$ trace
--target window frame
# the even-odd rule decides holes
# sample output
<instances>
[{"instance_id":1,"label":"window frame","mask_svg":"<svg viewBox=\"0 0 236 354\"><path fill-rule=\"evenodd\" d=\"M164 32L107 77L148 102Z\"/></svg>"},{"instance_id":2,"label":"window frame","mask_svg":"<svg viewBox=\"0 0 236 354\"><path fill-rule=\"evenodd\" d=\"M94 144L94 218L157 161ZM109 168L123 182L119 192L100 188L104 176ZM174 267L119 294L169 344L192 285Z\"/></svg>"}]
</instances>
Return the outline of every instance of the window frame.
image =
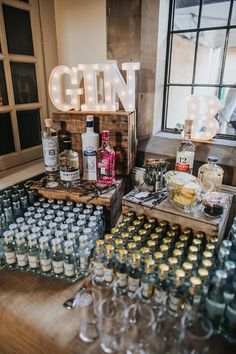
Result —
<instances>
[{"instance_id":1,"label":"window frame","mask_svg":"<svg viewBox=\"0 0 236 354\"><path fill-rule=\"evenodd\" d=\"M233 11L233 7L236 6L236 1L234 5L234 0L229 0L230 2L229 13L227 22L228 23L224 26L200 27L201 15L202 14L203 0L199 0L199 5L198 22L196 28L177 30L174 29L174 20L175 4L175 0L170 0L169 2L168 23L167 28L166 51L165 71L164 78L164 86L163 91L161 131L162 132L170 133L178 135L180 132L173 128L167 128L167 115L168 111L169 89L171 87L190 87L192 95L194 87L214 87L219 88L218 95L220 97L221 90L225 87L230 88L236 88L236 85L222 83L224 73L229 36L231 29L236 29L236 25L230 25L230 22ZM198 46L199 40L199 33L202 31L215 31L218 30L226 30L225 38L221 68L220 75L220 79L218 84L196 84L195 80L197 57ZM190 84L170 83L171 62L172 48L173 35L179 33L196 33L196 37L193 66L192 83ZM217 134L215 139L236 140L234 135L221 134Z\"/></svg>"},{"instance_id":2,"label":"window frame","mask_svg":"<svg viewBox=\"0 0 236 354\"><path fill-rule=\"evenodd\" d=\"M45 73L43 52L42 39L42 35L39 5L38 0L30 0L29 3L22 2L18 0L0 0L0 37L2 52L0 54L0 58L3 62L8 98L8 105L0 106L0 113L10 113L14 139L14 142L16 151L5 155L0 156L0 171L37 159L42 157L42 147L39 145L22 150L21 151L19 134L17 122L17 111L39 109L41 127L43 125L43 121L48 114ZM7 41L2 6L3 4L23 10L29 11L32 35L33 46L34 52L34 56L21 55L8 53ZM10 65L11 60L12 62L29 63L35 64L36 82L38 93L38 102L34 103L16 104L15 105L12 79Z\"/></svg>"}]
</instances>

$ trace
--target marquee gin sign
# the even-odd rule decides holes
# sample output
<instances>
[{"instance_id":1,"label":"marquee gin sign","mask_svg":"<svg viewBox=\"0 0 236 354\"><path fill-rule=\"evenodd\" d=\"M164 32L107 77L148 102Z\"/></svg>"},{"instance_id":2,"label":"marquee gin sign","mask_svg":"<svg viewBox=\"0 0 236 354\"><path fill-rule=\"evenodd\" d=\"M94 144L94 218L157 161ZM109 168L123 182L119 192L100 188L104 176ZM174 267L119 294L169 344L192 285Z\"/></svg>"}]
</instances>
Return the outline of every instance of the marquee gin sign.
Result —
<instances>
[{"instance_id":1,"label":"marquee gin sign","mask_svg":"<svg viewBox=\"0 0 236 354\"><path fill-rule=\"evenodd\" d=\"M140 62L128 62L122 64L122 68L126 73L126 83L117 66L116 61L108 61L110 62L99 64L81 64L71 68L67 66L61 65L54 68L50 76L49 83L49 92L53 105L58 109L62 111L68 111L72 109L86 111L115 111L119 109L118 96L126 112L135 110L135 71L140 69ZM102 103L98 101L97 79L99 72L103 73L104 81L104 88L103 86L104 98ZM63 79L66 74L69 78L71 85L75 87L63 89ZM84 85L80 88L79 72L82 72ZM82 104L80 98L84 94L85 100ZM69 103L66 102L65 95L70 97Z\"/></svg>"}]
</instances>

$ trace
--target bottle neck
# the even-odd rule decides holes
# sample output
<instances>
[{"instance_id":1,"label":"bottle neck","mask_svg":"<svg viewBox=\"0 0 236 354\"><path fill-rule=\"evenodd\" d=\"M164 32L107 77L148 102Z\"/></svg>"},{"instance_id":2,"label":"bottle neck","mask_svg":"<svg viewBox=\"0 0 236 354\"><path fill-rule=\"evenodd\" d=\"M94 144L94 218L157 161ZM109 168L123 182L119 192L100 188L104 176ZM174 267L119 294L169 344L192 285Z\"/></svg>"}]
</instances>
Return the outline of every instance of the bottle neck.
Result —
<instances>
[{"instance_id":1,"label":"bottle neck","mask_svg":"<svg viewBox=\"0 0 236 354\"><path fill-rule=\"evenodd\" d=\"M191 126L187 125L185 128L184 133L184 140L189 141L191 140Z\"/></svg>"},{"instance_id":2,"label":"bottle neck","mask_svg":"<svg viewBox=\"0 0 236 354\"><path fill-rule=\"evenodd\" d=\"M102 140L102 146L104 147L108 147L109 145L108 140Z\"/></svg>"}]
</instances>

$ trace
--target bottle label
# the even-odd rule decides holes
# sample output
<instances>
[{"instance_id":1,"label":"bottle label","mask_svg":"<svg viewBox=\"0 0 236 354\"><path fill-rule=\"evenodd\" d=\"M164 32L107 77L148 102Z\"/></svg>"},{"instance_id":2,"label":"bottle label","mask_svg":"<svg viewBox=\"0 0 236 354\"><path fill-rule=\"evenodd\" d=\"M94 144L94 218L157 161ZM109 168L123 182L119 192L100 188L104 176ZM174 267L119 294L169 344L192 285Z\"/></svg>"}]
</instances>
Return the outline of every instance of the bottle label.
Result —
<instances>
[{"instance_id":1,"label":"bottle label","mask_svg":"<svg viewBox=\"0 0 236 354\"><path fill-rule=\"evenodd\" d=\"M93 262L94 272L95 275L99 277L103 276L104 274L104 268L103 263L99 262Z\"/></svg>"},{"instance_id":2,"label":"bottle label","mask_svg":"<svg viewBox=\"0 0 236 354\"><path fill-rule=\"evenodd\" d=\"M208 298L206 298L206 309L210 315L215 316L223 316L225 308L225 303L218 303L213 301Z\"/></svg>"},{"instance_id":3,"label":"bottle label","mask_svg":"<svg viewBox=\"0 0 236 354\"><path fill-rule=\"evenodd\" d=\"M80 173L79 168L78 170L69 172L70 171L60 171L60 179L63 181L75 181L80 179Z\"/></svg>"},{"instance_id":4,"label":"bottle label","mask_svg":"<svg viewBox=\"0 0 236 354\"><path fill-rule=\"evenodd\" d=\"M153 293L153 284L151 283L142 283L141 289L141 293L143 297L147 298L151 298Z\"/></svg>"},{"instance_id":5,"label":"bottle label","mask_svg":"<svg viewBox=\"0 0 236 354\"><path fill-rule=\"evenodd\" d=\"M22 267L26 266L28 262L27 263L27 258L26 254L17 254L17 262L20 267Z\"/></svg>"},{"instance_id":6,"label":"bottle label","mask_svg":"<svg viewBox=\"0 0 236 354\"><path fill-rule=\"evenodd\" d=\"M135 293L139 287L140 279L136 279L131 277L128 277L128 291Z\"/></svg>"},{"instance_id":7,"label":"bottle label","mask_svg":"<svg viewBox=\"0 0 236 354\"><path fill-rule=\"evenodd\" d=\"M177 171L186 172L191 172L193 167L194 159L194 152L188 151L179 151L177 152L176 161L176 169Z\"/></svg>"},{"instance_id":8,"label":"bottle label","mask_svg":"<svg viewBox=\"0 0 236 354\"><path fill-rule=\"evenodd\" d=\"M39 266L39 257L37 256L28 255L29 264L30 268L35 269L33 268L38 268Z\"/></svg>"},{"instance_id":9,"label":"bottle label","mask_svg":"<svg viewBox=\"0 0 236 354\"><path fill-rule=\"evenodd\" d=\"M75 275L75 269L74 264L72 264L64 263L64 272L66 276L71 277Z\"/></svg>"},{"instance_id":10,"label":"bottle label","mask_svg":"<svg viewBox=\"0 0 236 354\"><path fill-rule=\"evenodd\" d=\"M106 176L107 174L107 172L106 172L108 168L108 162L104 161L100 162L98 164L98 172L99 176Z\"/></svg>"},{"instance_id":11,"label":"bottle label","mask_svg":"<svg viewBox=\"0 0 236 354\"><path fill-rule=\"evenodd\" d=\"M87 270L89 266L89 257L87 256L83 256L85 257L80 257L80 268L83 272L83 270Z\"/></svg>"},{"instance_id":12,"label":"bottle label","mask_svg":"<svg viewBox=\"0 0 236 354\"><path fill-rule=\"evenodd\" d=\"M5 252L6 263L8 264L12 264L16 263L16 256L15 252Z\"/></svg>"},{"instance_id":13,"label":"bottle label","mask_svg":"<svg viewBox=\"0 0 236 354\"><path fill-rule=\"evenodd\" d=\"M97 178L96 173L96 151L95 147L91 146L87 146L83 153L83 167L84 179L93 180L94 180Z\"/></svg>"},{"instance_id":14,"label":"bottle label","mask_svg":"<svg viewBox=\"0 0 236 354\"><path fill-rule=\"evenodd\" d=\"M125 273L117 273L119 272L116 273L117 279L117 283L119 287L126 287L127 285L127 274Z\"/></svg>"},{"instance_id":15,"label":"bottle label","mask_svg":"<svg viewBox=\"0 0 236 354\"><path fill-rule=\"evenodd\" d=\"M105 268L104 271L104 281L108 283L111 283L112 282L114 277L113 275L114 273L113 274L113 269Z\"/></svg>"},{"instance_id":16,"label":"bottle label","mask_svg":"<svg viewBox=\"0 0 236 354\"><path fill-rule=\"evenodd\" d=\"M154 291L154 300L156 304L163 304L163 303L165 300L167 296L167 292L166 291L155 288Z\"/></svg>"},{"instance_id":17,"label":"bottle label","mask_svg":"<svg viewBox=\"0 0 236 354\"><path fill-rule=\"evenodd\" d=\"M59 274L63 273L64 270L63 265L63 261L52 261L53 269L53 270L55 274Z\"/></svg>"},{"instance_id":18,"label":"bottle label","mask_svg":"<svg viewBox=\"0 0 236 354\"><path fill-rule=\"evenodd\" d=\"M181 299L172 295L169 295L169 300L168 305L170 309L171 310L175 312L178 312L178 310L181 306Z\"/></svg>"},{"instance_id":19,"label":"bottle label","mask_svg":"<svg viewBox=\"0 0 236 354\"><path fill-rule=\"evenodd\" d=\"M47 272L51 270L51 259L41 259L40 262L42 271L45 272Z\"/></svg>"},{"instance_id":20,"label":"bottle label","mask_svg":"<svg viewBox=\"0 0 236 354\"><path fill-rule=\"evenodd\" d=\"M54 137L46 138L42 138L43 152L44 156L45 170L48 172L53 172L58 170L58 140L56 136Z\"/></svg>"}]
</instances>

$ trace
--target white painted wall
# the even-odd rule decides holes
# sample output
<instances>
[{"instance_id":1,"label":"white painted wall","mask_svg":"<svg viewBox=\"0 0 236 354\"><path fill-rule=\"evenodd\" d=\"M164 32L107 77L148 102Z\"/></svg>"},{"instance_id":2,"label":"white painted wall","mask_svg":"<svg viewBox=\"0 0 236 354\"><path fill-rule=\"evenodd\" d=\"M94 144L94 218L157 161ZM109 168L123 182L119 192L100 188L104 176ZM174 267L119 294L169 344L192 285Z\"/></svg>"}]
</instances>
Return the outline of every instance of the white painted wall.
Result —
<instances>
[{"instance_id":1,"label":"white painted wall","mask_svg":"<svg viewBox=\"0 0 236 354\"><path fill-rule=\"evenodd\" d=\"M55 11L56 27L58 50L58 64L71 66L79 63L83 64L88 63L104 62L106 59L106 0L54 0Z\"/></svg>"}]
</instances>

